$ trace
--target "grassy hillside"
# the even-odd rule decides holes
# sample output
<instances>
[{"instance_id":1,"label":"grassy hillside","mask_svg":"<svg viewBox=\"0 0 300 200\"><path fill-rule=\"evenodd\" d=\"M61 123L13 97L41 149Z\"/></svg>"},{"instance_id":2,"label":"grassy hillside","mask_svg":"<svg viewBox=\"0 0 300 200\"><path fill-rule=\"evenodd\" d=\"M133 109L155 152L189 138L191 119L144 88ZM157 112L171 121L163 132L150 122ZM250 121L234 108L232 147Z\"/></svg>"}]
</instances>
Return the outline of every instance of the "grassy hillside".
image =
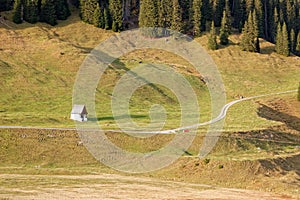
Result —
<instances>
[{"instance_id":1,"label":"grassy hillside","mask_svg":"<svg viewBox=\"0 0 300 200\"><path fill-rule=\"evenodd\" d=\"M180 159L167 168L154 172L141 175L164 179L260 190L291 194L299 198L299 181L300 105L294 93L257 99L238 104L230 109L225 124L224 133L212 152L205 160L200 160L196 157L202 144L205 128L201 128L192 145ZM72 104L72 91L77 72L84 59L95 46L114 33L95 28L80 21L74 14L70 19L54 27L39 23L35 25L26 24L16 25L8 22L9 28L0 24L0 94L0 125L14 125L46 127L74 127L74 122L68 119ZM82 145L76 131L65 131L26 129L0 129L0 170L2 174L73 174L118 173L97 162ZM242 95L246 97L297 89L300 75L300 57L282 57L273 52L275 46L262 40L262 54L242 52L238 47L239 35L231 35L231 44L227 47L221 47L218 51L208 51L219 68L226 88L227 100L232 101ZM99 84L96 94L96 107L100 123L107 129L116 128L110 108L111 94L115 83L126 70L134 67L141 63L165 63L181 73L189 80L198 96L202 117L201 122L209 119L209 96L205 85L194 70L183 60L174 55L165 52L152 50L139 50L131 53L121 58L110 67ZM168 112L169 119L166 124L166 128L179 126L180 109L174 96L168 89L160 87L164 94L148 86L137 90L132 99L131 112L135 122L142 124L149 122L148 110L153 103L162 104ZM173 135L158 135L148 138L135 138L119 133L106 133L111 141L122 148L132 152L146 152L159 149L172 139ZM19 181L3 178L0 182L0 188L19 187L26 185L36 186L37 182L28 179ZM43 183L52 187L63 185L72 184L63 180L48 180ZM206 48L207 37L205 35L196 40Z\"/></svg>"},{"instance_id":2,"label":"grassy hillside","mask_svg":"<svg viewBox=\"0 0 300 200\"><path fill-rule=\"evenodd\" d=\"M0 71L2 79L1 86L0 109L1 125L47 126L56 127L74 127L73 123L69 118L72 102L72 91L77 71L87 54L99 43L113 34L112 32L95 28L80 21L74 14L69 20L60 22L58 26L53 27L40 23L33 25L27 24L17 25L7 22L11 28L1 25L0 32ZM239 95L249 96L296 89L299 81L299 57L283 57L273 53L274 45L262 40L262 54L250 53L240 51L238 45L239 35L233 35L229 46L216 51L209 51L220 70L225 84L228 101L235 100ZM124 67L131 68L141 62L146 63L164 63L174 68L184 74L194 87L198 96L201 108L202 121L209 119L209 107L208 94L205 86L198 76L188 65L185 61L171 54L166 56L165 52L149 51L142 50L125 56L116 62L101 81L97 90L97 106L99 122L106 128L115 128L110 107L111 94L114 84L124 72ZM169 100L174 98L170 91L163 88L167 96L160 95L157 91L151 92L150 88L145 87L136 92L132 99L131 114L135 116L134 120L138 123L144 124L149 122L148 110L154 102L164 105L168 113L168 119L165 128L175 128L179 125L180 109L176 100L170 104ZM265 120L256 115L259 104L254 101L248 101L235 106L231 109L226 121L226 130L247 130L260 129L279 123ZM207 39L205 35L196 40L205 47Z\"/></svg>"}]
</instances>

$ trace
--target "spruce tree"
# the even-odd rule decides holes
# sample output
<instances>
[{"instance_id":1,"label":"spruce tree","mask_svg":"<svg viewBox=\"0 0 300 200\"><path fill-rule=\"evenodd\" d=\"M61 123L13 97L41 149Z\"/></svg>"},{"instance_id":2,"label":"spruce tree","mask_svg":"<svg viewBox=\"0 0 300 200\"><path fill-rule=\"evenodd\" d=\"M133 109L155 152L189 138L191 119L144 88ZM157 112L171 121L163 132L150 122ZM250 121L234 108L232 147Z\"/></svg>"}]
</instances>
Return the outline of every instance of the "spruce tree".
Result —
<instances>
[{"instance_id":1,"label":"spruce tree","mask_svg":"<svg viewBox=\"0 0 300 200\"><path fill-rule=\"evenodd\" d=\"M213 13L214 19L213 19L215 23L215 26L219 27L221 25L221 21L223 12L225 5L225 0L212 0L213 6L212 4L213 9Z\"/></svg>"},{"instance_id":2,"label":"spruce tree","mask_svg":"<svg viewBox=\"0 0 300 200\"><path fill-rule=\"evenodd\" d=\"M282 55L289 56L290 54L290 50L289 37L286 23L284 23L282 29L282 46L283 44L282 49Z\"/></svg>"},{"instance_id":3,"label":"spruce tree","mask_svg":"<svg viewBox=\"0 0 300 200\"><path fill-rule=\"evenodd\" d=\"M67 0L56 0L55 3L56 3L55 8L56 6L56 13L57 19L61 20L65 20L69 17L71 13L70 14L69 6Z\"/></svg>"},{"instance_id":4,"label":"spruce tree","mask_svg":"<svg viewBox=\"0 0 300 200\"><path fill-rule=\"evenodd\" d=\"M275 50L279 55L280 53L281 55L283 42L282 37L282 28L280 23L279 22L277 26L276 37L276 43Z\"/></svg>"},{"instance_id":5,"label":"spruce tree","mask_svg":"<svg viewBox=\"0 0 300 200\"><path fill-rule=\"evenodd\" d=\"M257 18L256 10L254 10L252 16L253 14L252 19L253 21L252 22L253 38L255 47L254 45L254 52L256 52L260 53L259 35L260 33L259 22Z\"/></svg>"},{"instance_id":6,"label":"spruce tree","mask_svg":"<svg viewBox=\"0 0 300 200\"><path fill-rule=\"evenodd\" d=\"M201 12L201 31L205 31L206 29L206 23L207 21L211 21L213 20L212 15L212 6L210 2L210 0L200 0L202 1Z\"/></svg>"},{"instance_id":7,"label":"spruce tree","mask_svg":"<svg viewBox=\"0 0 300 200\"><path fill-rule=\"evenodd\" d=\"M293 52L295 52L296 42L296 37L294 29L292 29L290 33L290 48L291 52L295 53Z\"/></svg>"},{"instance_id":8,"label":"spruce tree","mask_svg":"<svg viewBox=\"0 0 300 200\"><path fill-rule=\"evenodd\" d=\"M103 17L102 11L99 4L97 4L96 8L93 14L93 24L95 27L104 28Z\"/></svg>"},{"instance_id":9,"label":"spruce tree","mask_svg":"<svg viewBox=\"0 0 300 200\"><path fill-rule=\"evenodd\" d=\"M264 13L263 9L262 0L254 0L254 4L256 17L257 21L259 37L264 37L264 27L265 29L264 25L265 25L263 18L264 20Z\"/></svg>"},{"instance_id":10,"label":"spruce tree","mask_svg":"<svg viewBox=\"0 0 300 200\"><path fill-rule=\"evenodd\" d=\"M194 0L193 3L192 9L193 11L193 18L192 16L193 20L192 19L193 23L193 35L196 36L200 36L201 30L202 25L201 24L202 19L201 12L202 0Z\"/></svg>"},{"instance_id":11,"label":"spruce tree","mask_svg":"<svg viewBox=\"0 0 300 200\"><path fill-rule=\"evenodd\" d=\"M94 12L96 9L98 4L99 4L97 0L81 0L80 3L80 11L81 11L80 15L83 21L90 24L93 24L94 18Z\"/></svg>"},{"instance_id":12,"label":"spruce tree","mask_svg":"<svg viewBox=\"0 0 300 200\"><path fill-rule=\"evenodd\" d=\"M289 56L290 54L289 38L287 28L287 26L285 22L282 27L280 24L278 25L276 41L276 45L275 49L277 53L285 56Z\"/></svg>"},{"instance_id":13,"label":"spruce tree","mask_svg":"<svg viewBox=\"0 0 300 200\"><path fill-rule=\"evenodd\" d=\"M208 48L212 50L217 50L218 48L217 39L216 32L215 28L214 21L212 21L210 35L209 33L208 44Z\"/></svg>"},{"instance_id":14,"label":"spruce tree","mask_svg":"<svg viewBox=\"0 0 300 200\"><path fill-rule=\"evenodd\" d=\"M299 81L298 92L298 101L300 101L300 83Z\"/></svg>"},{"instance_id":15,"label":"spruce tree","mask_svg":"<svg viewBox=\"0 0 300 200\"><path fill-rule=\"evenodd\" d=\"M245 0L238 0L234 1L235 5L234 3L233 17L234 15L233 22L233 27L238 29L241 33L244 24L247 18L247 14L245 8Z\"/></svg>"},{"instance_id":16,"label":"spruce tree","mask_svg":"<svg viewBox=\"0 0 300 200\"><path fill-rule=\"evenodd\" d=\"M57 24L57 19L55 7L55 0L42 0L41 3L40 21L45 22L53 26Z\"/></svg>"},{"instance_id":17,"label":"spruce tree","mask_svg":"<svg viewBox=\"0 0 300 200\"><path fill-rule=\"evenodd\" d=\"M121 31L123 28L123 15L122 0L110 0L109 3L109 9L111 14L112 20L112 30L115 32Z\"/></svg>"},{"instance_id":18,"label":"spruce tree","mask_svg":"<svg viewBox=\"0 0 300 200\"><path fill-rule=\"evenodd\" d=\"M106 30L110 29L112 24L111 23L111 19L110 14L107 8L104 8L104 17L103 15L104 21L104 27Z\"/></svg>"},{"instance_id":19,"label":"spruce tree","mask_svg":"<svg viewBox=\"0 0 300 200\"><path fill-rule=\"evenodd\" d=\"M164 28L171 28L173 12L173 2L170 0L158 0L159 2L158 6L159 4L158 11L159 9L158 15L159 13L159 17L158 24L159 22L159 27Z\"/></svg>"},{"instance_id":20,"label":"spruce tree","mask_svg":"<svg viewBox=\"0 0 300 200\"><path fill-rule=\"evenodd\" d=\"M224 9L222 21L221 23L220 36L220 44L223 45L227 45L229 43L229 39L227 38L229 38L230 30L230 24L228 18L228 17L225 10Z\"/></svg>"},{"instance_id":21,"label":"spruce tree","mask_svg":"<svg viewBox=\"0 0 300 200\"><path fill-rule=\"evenodd\" d=\"M139 17L139 27L147 27L151 28L158 27L158 12L157 1L151 0L143 0L145 1L141 1Z\"/></svg>"},{"instance_id":22,"label":"spruce tree","mask_svg":"<svg viewBox=\"0 0 300 200\"><path fill-rule=\"evenodd\" d=\"M300 30L298 33L296 44L296 48L295 49L298 55L300 55Z\"/></svg>"},{"instance_id":23,"label":"spruce tree","mask_svg":"<svg viewBox=\"0 0 300 200\"><path fill-rule=\"evenodd\" d=\"M252 52L260 52L259 42L258 35L258 30L256 18L255 9L253 13L251 11L249 14L248 19L245 24L243 29L242 36L241 44L240 45L242 50Z\"/></svg>"},{"instance_id":24,"label":"spruce tree","mask_svg":"<svg viewBox=\"0 0 300 200\"><path fill-rule=\"evenodd\" d=\"M22 9L23 5L21 1L22 0L15 0L14 4L13 13L13 22L17 24L18 24L22 23Z\"/></svg>"},{"instance_id":25,"label":"spruce tree","mask_svg":"<svg viewBox=\"0 0 300 200\"><path fill-rule=\"evenodd\" d=\"M34 0L24 0L24 11L23 16L24 14L24 20L30 23L36 23L38 21L39 17L38 5L38 1Z\"/></svg>"},{"instance_id":26,"label":"spruce tree","mask_svg":"<svg viewBox=\"0 0 300 200\"><path fill-rule=\"evenodd\" d=\"M178 32L182 32L183 30L183 25L182 10L181 8L178 0L173 0L173 9L172 22L171 29Z\"/></svg>"},{"instance_id":27,"label":"spruce tree","mask_svg":"<svg viewBox=\"0 0 300 200\"><path fill-rule=\"evenodd\" d=\"M296 6L293 0L286 0L286 15L288 31L294 28L295 28L296 10L297 12Z\"/></svg>"}]
</instances>

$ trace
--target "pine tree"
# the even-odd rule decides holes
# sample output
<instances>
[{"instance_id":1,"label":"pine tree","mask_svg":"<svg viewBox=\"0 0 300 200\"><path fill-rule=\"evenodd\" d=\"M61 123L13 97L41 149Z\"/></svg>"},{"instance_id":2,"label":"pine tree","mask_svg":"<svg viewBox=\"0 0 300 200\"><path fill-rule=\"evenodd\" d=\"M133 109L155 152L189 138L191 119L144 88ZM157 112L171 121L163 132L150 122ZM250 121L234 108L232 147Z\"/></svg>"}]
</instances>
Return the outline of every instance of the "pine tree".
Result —
<instances>
[{"instance_id":1,"label":"pine tree","mask_svg":"<svg viewBox=\"0 0 300 200\"><path fill-rule=\"evenodd\" d=\"M209 33L208 44L208 48L212 50L216 50L218 49L217 38L215 28L214 23L212 20L210 35Z\"/></svg>"},{"instance_id":2,"label":"pine tree","mask_svg":"<svg viewBox=\"0 0 300 200\"><path fill-rule=\"evenodd\" d=\"M258 30L256 18L255 9L253 13L251 11L249 14L248 19L245 23L242 34L241 47L242 50L252 52L260 52L259 42L258 35Z\"/></svg>"},{"instance_id":3,"label":"pine tree","mask_svg":"<svg viewBox=\"0 0 300 200\"><path fill-rule=\"evenodd\" d=\"M286 14L287 24L288 30L290 30L294 28L295 28L296 10L297 12L296 7L293 0L286 0Z\"/></svg>"},{"instance_id":4,"label":"pine tree","mask_svg":"<svg viewBox=\"0 0 300 200\"><path fill-rule=\"evenodd\" d=\"M221 21L223 12L225 5L225 0L212 0L213 13L214 19L213 19L215 23L215 26L219 27L221 25Z\"/></svg>"},{"instance_id":5,"label":"pine tree","mask_svg":"<svg viewBox=\"0 0 300 200\"><path fill-rule=\"evenodd\" d=\"M97 4L96 8L93 14L93 24L95 27L104 28L103 23L103 17L100 6L101 5Z\"/></svg>"},{"instance_id":6,"label":"pine tree","mask_svg":"<svg viewBox=\"0 0 300 200\"><path fill-rule=\"evenodd\" d=\"M62 20L66 20L71 14L69 8L69 6L67 0L57 0L55 1L56 13L57 19Z\"/></svg>"},{"instance_id":7,"label":"pine tree","mask_svg":"<svg viewBox=\"0 0 300 200\"><path fill-rule=\"evenodd\" d=\"M104 18L103 16L104 20L104 27L106 30L110 29L112 24L111 23L111 18L109 12L107 8L104 8Z\"/></svg>"},{"instance_id":8,"label":"pine tree","mask_svg":"<svg viewBox=\"0 0 300 200\"><path fill-rule=\"evenodd\" d=\"M23 19L22 21L22 8L23 6L21 0L15 0L14 4L13 13L13 22L17 24L18 24L22 23Z\"/></svg>"},{"instance_id":9,"label":"pine tree","mask_svg":"<svg viewBox=\"0 0 300 200\"><path fill-rule=\"evenodd\" d=\"M172 22L171 29L178 32L182 32L183 30L183 25L182 10L181 8L178 0L173 0L173 9Z\"/></svg>"},{"instance_id":10,"label":"pine tree","mask_svg":"<svg viewBox=\"0 0 300 200\"><path fill-rule=\"evenodd\" d=\"M141 26L142 34L149 37L157 37L159 33L157 32L158 24L158 8L157 1L149 0L146 0L142 1L140 6L139 21L139 26L140 28Z\"/></svg>"},{"instance_id":11,"label":"pine tree","mask_svg":"<svg viewBox=\"0 0 300 200\"><path fill-rule=\"evenodd\" d=\"M96 10L98 3L98 1L96 0L81 0L80 3L80 11L81 11L80 15L83 21L90 24L93 24L94 18L94 11Z\"/></svg>"},{"instance_id":12,"label":"pine tree","mask_svg":"<svg viewBox=\"0 0 300 200\"><path fill-rule=\"evenodd\" d=\"M30 0L25 0L24 3L24 20L30 23L36 23L38 21L39 17L38 5L38 1Z\"/></svg>"},{"instance_id":13,"label":"pine tree","mask_svg":"<svg viewBox=\"0 0 300 200\"><path fill-rule=\"evenodd\" d=\"M192 16L193 20L192 19L193 23L193 32L194 36L200 36L201 30L202 25L201 24L202 19L201 12L202 1L200 0L194 0L193 3L193 18Z\"/></svg>"},{"instance_id":14,"label":"pine tree","mask_svg":"<svg viewBox=\"0 0 300 200\"><path fill-rule=\"evenodd\" d=\"M228 18L225 10L224 9L222 21L221 23L220 36L220 44L223 45L227 45L229 43L229 39L227 38L229 38L230 30L230 26Z\"/></svg>"},{"instance_id":15,"label":"pine tree","mask_svg":"<svg viewBox=\"0 0 300 200\"><path fill-rule=\"evenodd\" d=\"M212 15L212 5L210 4L210 0L200 0L202 1L201 12L201 31L205 31L206 29L206 23L207 21L211 21L213 20Z\"/></svg>"},{"instance_id":16,"label":"pine tree","mask_svg":"<svg viewBox=\"0 0 300 200\"><path fill-rule=\"evenodd\" d=\"M295 49L298 55L300 55L300 30L298 33L296 44L296 48Z\"/></svg>"},{"instance_id":17,"label":"pine tree","mask_svg":"<svg viewBox=\"0 0 300 200\"><path fill-rule=\"evenodd\" d=\"M254 52L256 52L260 53L259 35L260 34L259 23L259 22L257 18L256 10L254 10L253 13L253 18L252 16L253 21L252 22L253 38L255 46L254 48Z\"/></svg>"},{"instance_id":18,"label":"pine tree","mask_svg":"<svg viewBox=\"0 0 300 200\"><path fill-rule=\"evenodd\" d=\"M300 101L300 83L299 81L298 94L298 101Z\"/></svg>"},{"instance_id":19,"label":"pine tree","mask_svg":"<svg viewBox=\"0 0 300 200\"><path fill-rule=\"evenodd\" d=\"M121 31L123 28L123 15L122 0L110 0L109 4L109 8L112 18L112 30L115 32Z\"/></svg>"},{"instance_id":20,"label":"pine tree","mask_svg":"<svg viewBox=\"0 0 300 200\"><path fill-rule=\"evenodd\" d=\"M145 27L150 28L158 27L158 12L157 1L151 0L143 0L145 1L141 1L139 19L139 27Z\"/></svg>"},{"instance_id":21,"label":"pine tree","mask_svg":"<svg viewBox=\"0 0 300 200\"><path fill-rule=\"evenodd\" d=\"M291 52L295 52L296 42L296 37L294 29L292 29L290 33L290 48Z\"/></svg>"},{"instance_id":22,"label":"pine tree","mask_svg":"<svg viewBox=\"0 0 300 200\"><path fill-rule=\"evenodd\" d=\"M279 55L280 53L281 55L283 42L282 37L282 28L280 22L277 26L276 37L276 43L275 50Z\"/></svg>"},{"instance_id":23,"label":"pine tree","mask_svg":"<svg viewBox=\"0 0 300 200\"><path fill-rule=\"evenodd\" d=\"M246 8L245 10L246 5L245 0L236 0L232 2L234 2L234 6L233 15L234 16L233 21L233 27L238 29L241 33L244 24L247 18Z\"/></svg>"},{"instance_id":24,"label":"pine tree","mask_svg":"<svg viewBox=\"0 0 300 200\"><path fill-rule=\"evenodd\" d=\"M45 22L53 26L57 24L57 19L55 7L55 0L42 0L41 3L40 21Z\"/></svg>"},{"instance_id":25,"label":"pine tree","mask_svg":"<svg viewBox=\"0 0 300 200\"><path fill-rule=\"evenodd\" d=\"M259 33L259 37L264 37L264 31L265 27L264 26L265 24L263 18L264 20L264 14L262 2L261 1L263 0L254 0L254 4L256 16L257 22Z\"/></svg>"},{"instance_id":26,"label":"pine tree","mask_svg":"<svg viewBox=\"0 0 300 200\"><path fill-rule=\"evenodd\" d=\"M290 54L290 50L289 37L286 23L284 23L282 29L282 46L283 44L282 49L283 47L282 55L289 56Z\"/></svg>"},{"instance_id":27,"label":"pine tree","mask_svg":"<svg viewBox=\"0 0 300 200\"><path fill-rule=\"evenodd\" d=\"M285 22L282 27L280 24L278 25L276 41L276 45L275 49L277 53L285 56L289 56L290 55L289 40L287 28L287 26Z\"/></svg>"},{"instance_id":28,"label":"pine tree","mask_svg":"<svg viewBox=\"0 0 300 200\"><path fill-rule=\"evenodd\" d=\"M170 0L158 0L159 4L158 8L159 12L158 11L159 16L159 20L158 21L159 27L164 28L171 28L173 13L173 2Z\"/></svg>"}]
</instances>

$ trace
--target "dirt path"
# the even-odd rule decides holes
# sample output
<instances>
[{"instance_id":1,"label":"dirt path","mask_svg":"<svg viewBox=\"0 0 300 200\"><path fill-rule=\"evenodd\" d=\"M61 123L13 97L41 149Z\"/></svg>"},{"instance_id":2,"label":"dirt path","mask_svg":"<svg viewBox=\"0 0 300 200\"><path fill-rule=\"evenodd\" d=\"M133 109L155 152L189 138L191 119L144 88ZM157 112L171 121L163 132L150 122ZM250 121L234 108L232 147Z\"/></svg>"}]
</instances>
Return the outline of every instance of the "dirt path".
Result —
<instances>
[{"instance_id":1,"label":"dirt path","mask_svg":"<svg viewBox=\"0 0 300 200\"><path fill-rule=\"evenodd\" d=\"M245 199L249 200L254 199L268 200L272 199L276 200L293 199L286 196L256 191L224 188L198 184L191 184L169 181L165 181L149 178L142 178L110 174L75 176L66 176L26 175L10 175L2 174L0 178L0 198L25 200L30 199L68 199L72 200L81 199L98 199L104 200L109 199L124 199L128 200L143 199L147 200L157 199L161 199L165 200L170 199L178 200L199 199L232 199L241 200Z\"/></svg>"}]
</instances>

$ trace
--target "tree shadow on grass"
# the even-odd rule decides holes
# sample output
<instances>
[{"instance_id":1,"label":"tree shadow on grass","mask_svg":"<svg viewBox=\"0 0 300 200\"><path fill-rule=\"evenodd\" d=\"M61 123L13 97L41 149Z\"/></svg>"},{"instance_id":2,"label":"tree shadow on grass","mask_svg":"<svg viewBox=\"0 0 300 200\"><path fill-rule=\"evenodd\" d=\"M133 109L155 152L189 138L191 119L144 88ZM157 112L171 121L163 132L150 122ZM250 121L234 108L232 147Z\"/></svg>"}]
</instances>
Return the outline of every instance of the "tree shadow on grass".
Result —
<instances>
[{"instance_id":1,"label":"tree shadow on grass","mask_svg":"<svg viewBox=\"0 0 300 200\"><path fill-rule=\"evenodd\" d=\"M115 116L117 117L112 116L108 116L95 118L90 118L87 120L92 121L100 121L111 120L126 119L137 119L148 118L148 116L144 115L123 115L119 116Z\"/></svg>"},{"instance_id":2,"label":"tree shadow on grass","mask_svg":"<svg viewBox=\"0 0 300 200\"><path fill-rule=\"evenodd\" d=\"M296 130L300 132L300 120L298 117L292 116L288 114L284 113L267 106L268 105L260 104L260 108L258 110L258 115L263 118L270 120L281 122L285 124L286 124L286 126L292 129Z\"/></svg>"}]
</instances>

